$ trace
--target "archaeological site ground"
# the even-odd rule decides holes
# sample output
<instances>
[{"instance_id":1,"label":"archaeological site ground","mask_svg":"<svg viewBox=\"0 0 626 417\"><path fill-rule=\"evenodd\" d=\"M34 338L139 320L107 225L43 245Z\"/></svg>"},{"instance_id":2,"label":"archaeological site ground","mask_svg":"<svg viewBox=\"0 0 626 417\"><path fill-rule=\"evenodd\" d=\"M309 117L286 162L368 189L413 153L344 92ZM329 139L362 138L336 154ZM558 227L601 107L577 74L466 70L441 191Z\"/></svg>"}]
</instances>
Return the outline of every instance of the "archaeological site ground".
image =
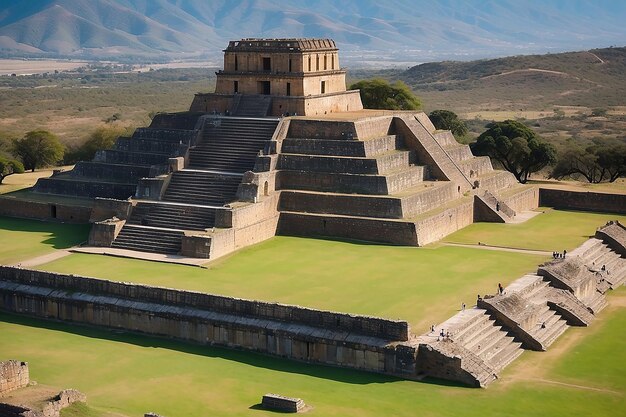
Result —
<instances>
[{"instance_id":1,"label":"archaeological site ground","mask_svg":"<svg viewBox=\"0 0 626 417\"><path fill-rule=\"evenodd\" d=\"M303 399L311 415L425 415L440 416L619 415L626 407L626 345L622 337L626 321L626 194L617 187L590 191L568 186L520 185L510 173L494 169L488 157L476 157L448 131L437 131L424 112L364 110L358 91L348 91L335 42L327 39L245 39L228 44L214 93L196 93L187 112L157 114L150 124L70 169L23 180L33 187L0 195L0 357L28 363L30 380L50 389L76 388L87 396L88 405L75 403L60 415L135 416L152 411L165 416L270 415L260 398L268 392ZM31 386L0 393L0 402L15 403Z\"/></svg>"}]
</instances>

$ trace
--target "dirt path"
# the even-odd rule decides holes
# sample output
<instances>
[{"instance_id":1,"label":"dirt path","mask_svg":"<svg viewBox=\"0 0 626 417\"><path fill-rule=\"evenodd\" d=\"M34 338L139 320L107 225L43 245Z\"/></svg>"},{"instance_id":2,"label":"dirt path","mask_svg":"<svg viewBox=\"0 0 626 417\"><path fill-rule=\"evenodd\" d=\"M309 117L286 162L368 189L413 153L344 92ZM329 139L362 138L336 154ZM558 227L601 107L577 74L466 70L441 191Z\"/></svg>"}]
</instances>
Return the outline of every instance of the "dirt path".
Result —
<instances>
[{"instance_id":1,"label":"dirt path","mask_svg":"<svg viewBox=\"0 0 626 417\"><path fill-rule=\"evenodd\" d=\"M71 254L71 252L67 250L57 250L48 254L33 258L13 264L13 266L16 266L28 268L40 265L57 260L58 259L62 258Z\"/></svg>"},{"instance_id":2,"label":"dirt path","mask_svg":"<svg viewBox=\"0 0 626 417\"><path fill-rule=\"evenodd\" d=\"M453 243L443 242L442 245L447 246L465 247L479 249L496 251L500 251L520 253L547 256L551 256L552 252L547 251L527 249L521 248L513 248L507 247L495 246L484 244L474 245L476 244L469 244Z\"/></svg>"},{"instance_id":3,"label":"dirt path","mask_svg":"<svg viewBox=\"0 0 626 417\"><path fill-rule=\"evenodd\" d=\"M589 51L586 52L591 55L597 59L601 64L603 64L606 62L600 58L600 57L593 53Z\"/></svg>"}]
</instances>

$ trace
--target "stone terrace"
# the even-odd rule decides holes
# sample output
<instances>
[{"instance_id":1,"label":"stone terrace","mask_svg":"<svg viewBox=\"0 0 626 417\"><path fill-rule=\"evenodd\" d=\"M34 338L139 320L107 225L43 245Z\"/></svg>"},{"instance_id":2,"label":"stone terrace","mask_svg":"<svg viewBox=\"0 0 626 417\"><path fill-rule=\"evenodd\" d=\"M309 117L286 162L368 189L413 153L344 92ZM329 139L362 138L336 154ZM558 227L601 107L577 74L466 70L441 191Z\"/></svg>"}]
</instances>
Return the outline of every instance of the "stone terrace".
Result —
<instances>
[{"instance_id":1,"label":"stone terrace","mask_svg":"<svg viewBox=\"0 0 626 417\"><path fill-rule=\"evenodd\" d=\"M502 293L479 299L476 307L460 312L428 333L418 337L419 351L418 372L435 377L454 380L477 386L485 386L497 378L498 373L521 353L522 349L545 350L570 326L588 326L593 320L595 315L606 305L605 294L606 290L623 284L626 279L626 258L618 253L626 242L623 225L613 222L599 229L597 235L606 237L604 241L592 238L567 255L565 259L558 259L539 266L538 275L528 274L511 283ZM609 275L612 281L606 285Z\"/></svg>"}]
</instances>

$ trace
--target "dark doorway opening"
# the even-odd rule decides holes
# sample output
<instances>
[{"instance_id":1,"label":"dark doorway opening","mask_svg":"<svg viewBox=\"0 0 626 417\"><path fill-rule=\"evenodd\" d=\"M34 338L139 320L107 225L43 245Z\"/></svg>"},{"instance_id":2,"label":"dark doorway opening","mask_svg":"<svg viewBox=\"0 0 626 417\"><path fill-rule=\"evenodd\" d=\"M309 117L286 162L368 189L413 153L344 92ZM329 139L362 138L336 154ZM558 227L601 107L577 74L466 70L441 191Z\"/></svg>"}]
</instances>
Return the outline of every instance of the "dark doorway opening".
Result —
<instances>
[{"instance_id":1,"label":"dark doorway opening","mask_svg":"<svg viewBox=\"0 0 626 417\"><path fill-rule=\"evenodd\" d=\"M54 219L58 218L57 217L57 206L55 205L50 205L50 217Z\"/></svg>"},{"instance_id":2,"label":"dark doorway opening","mask_svg":"<svg viewBox=\"0 0 626 417\"><path fill-rule=\"evenodd\" d=\"M291 95L291 87L290 83L287 83L286 86L286 95L289 96Z\"/></svg>"},{"instance_id":3,"label":"dark doorway opening","mask_svg":"<svg viewBox=\"0 0 626 417\"><path fill-rule=\"evenodd\" d=\"M239 92L238 89L238 81L234 81L234 93L238 93Z\"/></svg>"},{"instance_id":4,"label":"dark doorway opening","mask_svg":"<svg viewBox=\"0 0 626 417\"><path fill-rule=\"evenodd\" d=\"M271 71L271 58L267 57L269 58L262 58L263 66L263 71Z\"/></svg>"},{"instance_id":5,"label":"dark doorway opening","mask_svg":"<svg viewBox=\"0 0 626 417\"><path fill-rule=\"evenodd\" d=\"M270 86L270 81L259 81L258 84L258 92L259 94L268 95L271 93Z\"/></svg>"}]
</instances>

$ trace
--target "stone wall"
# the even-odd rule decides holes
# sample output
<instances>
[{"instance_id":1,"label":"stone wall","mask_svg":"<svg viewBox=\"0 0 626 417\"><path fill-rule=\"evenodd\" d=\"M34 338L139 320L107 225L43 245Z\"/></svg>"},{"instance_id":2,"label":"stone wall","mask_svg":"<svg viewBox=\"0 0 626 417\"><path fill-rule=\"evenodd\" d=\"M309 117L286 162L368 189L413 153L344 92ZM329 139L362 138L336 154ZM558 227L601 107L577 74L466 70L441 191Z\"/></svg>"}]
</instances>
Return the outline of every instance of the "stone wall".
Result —
<instances>
[{"instance_id":1,"label":"stone wall","mask_svg":"<svg viewBox=\"0 0 626 417\"><path fill-rule=\"evenodd\" d=\"M91 203L87 203L83 206L60 203L53 203L34 201L20 200L7 197L0 199L0 215L4 216L43 220L56 220L69 223L88 223L90 218L91 208Z\"/></svg>"},{"instance_id":2,"label":"stone wall","mask_svg":"<svg viewBox=\"0 0 626 417\"><path fill-rule=\"evenodd\" d=\"M92 278L30 270L0 265L0 280L17 283L54 288L61 290L87 293L153 303L161 303L184 307L205 309L221 313L275 320L345 331L391 340L407 340L409 330L406 322L317 310L294 306L240 299L209 294L103 280Z\"/></svg>"},{"instance_id":3,"label":"stone wall","mask_svg":"<svg viewBox=\"0 0 626 417\"><path fill-rule=\"evenodd\" d=\"M410 377L414 377L415 357L407 354L394 343L406 341L410 335L407 322L340 313L184 291L114 282L96 279L5 267L0 267L0 309L11 312L78 323L115 328L207 344L213 344L247 349L303 361L322 363Z\"/></svg>"},{"instance_id":4,"label":"stone wall","mask_svg":"<svg viewBox=\"0 0 626 417\"><path fill-rule=\"evenodd\" d=\"M563 190L540 188L539 193L539 202L540 206L553 207L559 209L566 209L626 214L626 194L612 194L593 192L582 192Z\"/></svg>"},{"instance_id":5,"label":"stone wall","mask_svg":"<svg viewBox=\"0 0 626 417\"><path fill-rule=\"evenodd\" d=\"M512 195L505 195L500 198L503 200L506 205L517 213L523 211L527 211L536 209L539 205L539 189L533 186L529 186L524 190L516 193Z\"/></svg>"},{"instance_id":6,"label":"stone wall","mask_svg":"<svg viewBox=\"0 0 626 417\"><path fill-rule=\"evenodd\" d=\"M467 197L454 206L442 210L431 215L425 213L422 218L415 223L417 235L417 245L422 246L437 241L448 235L473 223L473 210L474 206L472 197Z\"/></svg>"},{"instance_id":7,"label":"stone wall","mask_svg":"<svg viewBox=\"0 0 626 417\"><path fill-rule=\"evenodd\" d=\"M283 212L280 217L278 229L279 234L297 236L331 236L337 238L341 238L389 243L403 245L416 246L418 243L414 223L402 221L395 221L391 219L381 219L354 217L349 217L321 214L317 215Z\"/></svg>"},{"instance_id":8,"label":"stone wall","mask_svg":"<svg viewBox=\"0 0 626 417\"><path fill-rule=\"evenodd\" d=\"M27 386L30 382L29 377L29 370L28 363L15 360L10 360L6 361L0 362L0 396L11 391Z\"/></svg>"}]
</instances>

